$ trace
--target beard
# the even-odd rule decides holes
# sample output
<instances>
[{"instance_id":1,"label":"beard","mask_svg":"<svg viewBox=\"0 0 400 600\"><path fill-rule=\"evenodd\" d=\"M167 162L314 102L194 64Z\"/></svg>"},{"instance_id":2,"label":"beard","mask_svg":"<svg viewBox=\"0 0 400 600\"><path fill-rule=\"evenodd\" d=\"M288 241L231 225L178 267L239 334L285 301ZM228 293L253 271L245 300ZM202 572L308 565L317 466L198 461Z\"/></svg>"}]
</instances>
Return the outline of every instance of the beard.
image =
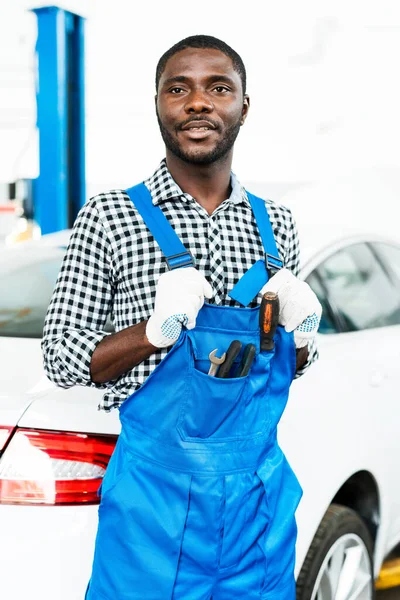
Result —
<instances>
[{"instance_id":1,"label":"beard","mask_svg":"<svg viewBox=\"0 0 400 600\"><path fill-rule=\"evenodd\" d=\"M163 124L160 119L157 110L157 118L162 138L166 147L171 153L184 162L194 165L209 165L224 158L231 150L237 138L241 125L241 115L238 121L229 127L226 131L225 135L219 144L214 148L208 152L204 153L199 145L199 151L185 152L178 141Z\"/></svg>"}]
</instances>

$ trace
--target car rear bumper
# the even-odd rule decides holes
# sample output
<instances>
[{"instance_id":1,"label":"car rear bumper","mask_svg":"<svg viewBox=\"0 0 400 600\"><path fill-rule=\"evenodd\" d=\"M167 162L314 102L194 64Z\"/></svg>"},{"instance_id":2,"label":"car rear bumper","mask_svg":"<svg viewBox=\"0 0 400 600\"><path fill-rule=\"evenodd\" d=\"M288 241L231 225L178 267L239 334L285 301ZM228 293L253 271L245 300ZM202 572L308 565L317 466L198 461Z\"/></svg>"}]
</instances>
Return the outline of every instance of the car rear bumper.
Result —
<instances>
[{"instance_id":1,"label":"car rear bumper","mask_svg":"<svg viewBox=\"0 0 400 600\"><path fill-rule=\"evenodd\" d=\"M83 600L90 576L97 525L98 505L70 507L46 507L10 506L2 505L0 509L0 556L2 597L17 600Z\"/></svg>"}]
</instances>

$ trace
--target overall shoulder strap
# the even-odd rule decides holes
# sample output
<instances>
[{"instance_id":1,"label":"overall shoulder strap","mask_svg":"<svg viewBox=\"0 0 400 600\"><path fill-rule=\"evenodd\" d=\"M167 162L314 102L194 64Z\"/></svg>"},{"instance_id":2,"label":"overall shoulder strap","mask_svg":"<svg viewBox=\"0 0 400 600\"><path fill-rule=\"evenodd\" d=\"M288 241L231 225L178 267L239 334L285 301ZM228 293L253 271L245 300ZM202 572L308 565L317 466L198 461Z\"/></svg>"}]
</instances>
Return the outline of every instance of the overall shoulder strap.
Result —
<instances>
[{"instance_id":1,"label":"overall shoulder strap","mask_svg":"<svg viewBox=\"0 0 400 600\"><path fill-rule=\"evenodd\" d=\"M268 264L266 263L266 268L275 267L275 270L282 268L283 264L282 260L280 259L272 227L270 221L265 201L262 199L247 192L247 195L249 200L255 217L266 255L266 261L268 259Z\"/></svg>"},{"instance_id":2,"label":"overall shoulder strap","mask_svg":"<svg viewBox=\"0 0 400 600\"><path fill-rule=\"evenodd\" d=\"M283 263L279 256L278 250L266 206L265 201L258 197L246 192L253 211L265 251L265 259L257 261L241 278L229 293L229 296L244 306L247 306L256 296L268 280L271 274L283 267Z\"/></svg>"},{"instance_id":3,"label":"overall shoulder strap","mask_svg":"<svg viewBox=\"0 0 400 600\"><path fill-rule=\"evenodd\" d=\"M169 270L182 267L194 266L194 260L191 254L184 246L173 228L159 206L153 206L151 195L145 184L142 183L126 190L126 192L137 209L165 256Z\"/></svg>"},{"instance_id":4,"label":"overall shoulder strap","mask_svg":"<svg viewBox=\"0 0 400 600\"><path fill-rule=\"evenodd\" d=\"M253 264L229 293L230 297L246 307L250 303L269 279L270 273L280 269L283 265L282 261L279 256L272 228L264 200L257 197L247 192L248 197L254 214L265 251L265 260L260 260ZM151 195L146 186L142 183L126 190L128 195L142 217L145 223L160 247L165 256L169 270L182 267L194 266L194 260L192 256L182 243L178 236L160 208L153 205Z\"/></svg>"}]
</instances>

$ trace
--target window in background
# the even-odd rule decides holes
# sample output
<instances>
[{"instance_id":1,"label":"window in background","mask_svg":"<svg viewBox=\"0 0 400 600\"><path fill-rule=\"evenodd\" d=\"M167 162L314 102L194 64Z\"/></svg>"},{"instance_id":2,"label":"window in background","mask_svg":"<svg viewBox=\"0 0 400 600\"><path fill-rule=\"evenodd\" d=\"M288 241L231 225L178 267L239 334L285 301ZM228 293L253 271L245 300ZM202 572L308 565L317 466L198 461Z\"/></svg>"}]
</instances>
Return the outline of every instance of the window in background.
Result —
<instances>
[{"instance_id":1,"label":"window in background","mask_svg":"<svg viewBox=\"0 0 400 600\"><path fill-rule=\"evenodd\" d=\"M396 280L397 284L400 284L400 248L386 243L374 243L373 247L378 253L388 267L389 272L393 272Z\"/></svg>"},{"instance_id":2,"label":"window in background","mask_svg":"<svg viewBox=\"0 0 400 600\"><path fill-rule=\"evenodd\" d=\"M44 321L66 248L50 247L37 253L31 249L25 254L18 248L15 253L7 254L7 260L0 264L0 337L13 337L42 338ZM103 330L113 333L114 329L109 318Z\"/></svg>"},{"instance_id":3,"label":"window in background","mask_svg":"<svg viewBox=\"0 0 400 600\"><path fill-rule=\"evenodd\" d=\"M54 286L61 264L63 253L59 252L55 256L43 257L42 255L35 260L31 257L27 257L25 264L20 262L14 267L4 270L0 270L0 287L2 291L0 298L0 336L40 338L43 332L43 324Z\"/></svg>"},{"instance_id":4,"label":"window in background","mask_svg":"<svg viewBox=\"0 0 400 600\"><path fill-rule=\"evenodd\" d=\"M328 297L337 310L346 331L354 331L392 325L400 323L400 301L398 290L390 280L372 251L366 244L354 244L338 252L329 258L318 268L318 272L327 291Z\"/></svg>"}]
</instances>

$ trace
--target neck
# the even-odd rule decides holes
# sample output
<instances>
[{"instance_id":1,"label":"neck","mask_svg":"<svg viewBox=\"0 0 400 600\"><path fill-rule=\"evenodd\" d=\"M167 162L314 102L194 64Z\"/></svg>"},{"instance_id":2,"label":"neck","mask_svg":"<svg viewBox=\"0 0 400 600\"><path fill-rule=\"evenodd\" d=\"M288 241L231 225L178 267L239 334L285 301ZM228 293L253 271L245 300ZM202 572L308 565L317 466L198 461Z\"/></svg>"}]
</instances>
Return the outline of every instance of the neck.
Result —
<instances>
[{"instance_id":1,"label":"neck","mask_svg":"<svg viewBox=\"0 0 400 600\"><path fill-rule=\"evenodd\" d=\"M184 192L189 194L211 215L214 211L225 199L229 197L231 191L230 180L232 157L231 153L223 159L209 165L199 165L187 163L176 157L167 151L166 160L168 168L174 180Z\"/></svg>"}]
</instances>

